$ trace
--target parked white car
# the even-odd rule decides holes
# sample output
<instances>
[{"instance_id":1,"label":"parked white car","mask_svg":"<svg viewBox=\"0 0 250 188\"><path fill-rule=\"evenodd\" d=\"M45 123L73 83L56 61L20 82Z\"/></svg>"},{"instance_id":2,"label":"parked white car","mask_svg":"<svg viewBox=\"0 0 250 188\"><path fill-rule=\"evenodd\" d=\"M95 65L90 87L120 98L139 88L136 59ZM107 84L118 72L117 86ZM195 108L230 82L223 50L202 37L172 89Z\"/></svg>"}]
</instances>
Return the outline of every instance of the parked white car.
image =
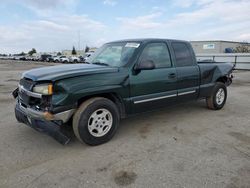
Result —
<instances>
[{"instance_id":1,"label":"parked white car","mask_svg":"<svg viewBox=\"0 0 250 188\"><path fill-rule=\"evenodd\" d=\"M16 60L20 60L25 56L14 56L13 59Z\"/></svg>"},{"instance_id":2,"label":"parked white car","mask_svg":"<svg viewBox=\"0 0 250 188\"><path fill-rule=\"evenodd\" d=\"M60 56L60 62L65 63L69 63L70 62L68 57L64 56Z\"/></svg>"},{"instance_id":3,"label":"parked white car","mask_svg":"<svg viewBox=\"0 0 250 188\"><path fill-rule=\"evenodd\" d=\"M69 56L69 62L72 63L79 63L80 62L80 58L75 56L71 56L70 58Z\"/></svg>"},{"instance_id":4,"label":"parked white car","mask_svg":"<svg viewBox=\"0 0 250 188\"><path fill-rule=\"evenodd\" d=\"M53 56L55 57L51 57L53 58L53 62L57 63L60 62L65 63L69 63L69 58L68 58L65 56Z\"/></svg>"},{"instance_id":5,"label":"parked white car","mask_svg":"<svg viewBox=\"0 0 250 188\"><path fill-rule=\"evenodd\" d=\"M83 59L84 62L86 62L90 59L89 58L95 53L91 51L86 53L85 52L85 57Z\"/></svg>"},{"instance_id":6,"label":"parked white car","mask_svg":"<svg viewBox=\"0 0 250 188\"><path fill-rule=\"evenodd\" d=\"M52 61L56 63L60 62L60 56L53 56L52 59Z\"/></svg>"}]
</instances>

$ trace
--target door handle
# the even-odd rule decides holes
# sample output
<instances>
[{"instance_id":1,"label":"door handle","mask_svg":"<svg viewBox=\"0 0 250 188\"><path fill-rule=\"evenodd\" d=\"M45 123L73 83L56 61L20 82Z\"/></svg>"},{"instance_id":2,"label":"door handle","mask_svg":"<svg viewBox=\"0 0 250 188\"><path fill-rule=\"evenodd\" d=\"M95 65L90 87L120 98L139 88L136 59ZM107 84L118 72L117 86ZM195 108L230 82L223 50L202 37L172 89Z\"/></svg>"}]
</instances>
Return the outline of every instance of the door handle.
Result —
<instances>
[{"instance_id":1,"label":"door handle","mask_svg":"<svg viewBox=\"0 0 250 188\"><path fill-rule=\"evenodd\" d=\"M175 78L176 76L176 74L174 73L170 73L168 76L168 78Z\"/></svg>"}]
</instances>

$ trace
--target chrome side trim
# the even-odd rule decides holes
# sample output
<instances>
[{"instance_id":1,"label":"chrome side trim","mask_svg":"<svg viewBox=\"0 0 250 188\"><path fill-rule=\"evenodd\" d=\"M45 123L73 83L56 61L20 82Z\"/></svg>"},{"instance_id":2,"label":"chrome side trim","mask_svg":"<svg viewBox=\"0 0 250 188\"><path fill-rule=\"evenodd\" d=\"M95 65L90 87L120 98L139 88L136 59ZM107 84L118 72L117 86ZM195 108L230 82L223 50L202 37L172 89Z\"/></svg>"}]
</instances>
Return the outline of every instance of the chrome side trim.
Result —
<instances>
[{"instance_id":1,"label":"chrome side trim","mask_svg":"<svg viewBox=\"0 0 250 188\"><path fill-rule=\"evenodd\" d=\"M158 97L147 99L142 100L134 101L134 104L137 104L147 102L158 100L172 97L176 97L178 95L179 96L195 93L196 91L197 90L194 90L190 91L184 92L176 94L175 94L164 96Z\"/></svg>"},{"instance_id":2,"label":"chrome side trim","mask_svg":"<svg viewBox=\"0 0 250 188\"><path fill-rule=\"evenodd\" d=\"M19 92L24 92L29 96L36 98L42 98L42 94L36 93L29 91L23 87L23 86L19 84L18 86L19 90Z\"/></svg>"},{"instance_id":3,"label":"chrome side trim","mask_svg":"<svg viewBox=\"0 0 250 188\"><path fill-rule=\"evenodd\" d=\"M172 97L176 97L177 95L178 94L174 94L170 95L164 96L154 98L146 99L142 100L134 101L134 104L137 104L147 102L158 100Z\"/></svg>"},{"instance_id":4,"label":"chrome side trim","mask_svg":"<svg viewBox=\"0 0 250 188\"><path fill-rule=\"evenodd\" d=\"M188 94L195 93L197 91L195 90L191 90L193 91L181 92L183 93L178 93L178 96L187 95Z\"/></svg>"}]
</instances>

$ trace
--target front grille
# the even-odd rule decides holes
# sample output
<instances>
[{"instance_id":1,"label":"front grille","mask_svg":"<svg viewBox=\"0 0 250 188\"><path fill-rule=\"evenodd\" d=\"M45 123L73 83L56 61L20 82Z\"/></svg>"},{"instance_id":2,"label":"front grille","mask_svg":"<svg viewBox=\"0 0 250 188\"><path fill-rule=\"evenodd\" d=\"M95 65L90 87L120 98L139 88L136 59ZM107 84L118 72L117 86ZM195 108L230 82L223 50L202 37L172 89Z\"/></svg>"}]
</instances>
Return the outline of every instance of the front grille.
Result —
<instances>
[{"instance_id":1,"label":"front grille","mask_svg":"<svg viewBox=\"0 0 250 188\"><path fill-rule=\"evenodd\" d=\"M35 82L30 79L26 78L22 78L19 83L20 85L24 87L24 89L31 91L35 83ZM19 102L20 102L26 105L29 105L31 101L31 97L29 97L24 91L20 91L19 89Z\"/></svg>"},{"instance_id":2,"label":"front grille","mask_svg":"<svg viewBox=\"0 0 250 188\"><path fill-rule=\"evenodd\" d=\"M30 97L23 92L19 92L19 98L20 102L25 103L23 104L28 105L30 101Z\"/></svg>"}]
</instances>

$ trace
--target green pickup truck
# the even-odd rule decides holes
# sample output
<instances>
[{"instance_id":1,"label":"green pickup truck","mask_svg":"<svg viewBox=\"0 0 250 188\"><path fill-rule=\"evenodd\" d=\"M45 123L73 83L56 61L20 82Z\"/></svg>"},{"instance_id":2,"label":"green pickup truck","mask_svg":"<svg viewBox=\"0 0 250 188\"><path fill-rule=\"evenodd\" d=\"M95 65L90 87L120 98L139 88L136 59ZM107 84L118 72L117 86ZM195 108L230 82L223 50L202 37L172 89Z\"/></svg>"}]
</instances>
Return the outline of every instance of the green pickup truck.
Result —
<instances>
[{"instance_id":1,"label":"green pickup truck","mask_svg":"<svg viewBox=\"0 0 250 188\"><path fill-rule=\"evenodd\" d=\"M201 99L206 99L208 109L219 110L224 106L227 98L227 87L232 83L232 71L235 66L231 63L197 62L194 52L189 42L179 40L159 39L134 39L132 40L124 40L112 42L105 44L94 54L88 62L84 64L64 65L34 69L23 73L17 89L13 91L13 95L16 99L15 115L17 120L39 131L44 132L51 136L61 143L66 144L70 141L69 130L65 131L64 127L72 126L75 136L82 142L92 145L96 145L104 143L108 141L113 137L117 130L121 119L131 115L153 110L161 107L165 107L182 102Z\"/></svg>"}]
</instances>

